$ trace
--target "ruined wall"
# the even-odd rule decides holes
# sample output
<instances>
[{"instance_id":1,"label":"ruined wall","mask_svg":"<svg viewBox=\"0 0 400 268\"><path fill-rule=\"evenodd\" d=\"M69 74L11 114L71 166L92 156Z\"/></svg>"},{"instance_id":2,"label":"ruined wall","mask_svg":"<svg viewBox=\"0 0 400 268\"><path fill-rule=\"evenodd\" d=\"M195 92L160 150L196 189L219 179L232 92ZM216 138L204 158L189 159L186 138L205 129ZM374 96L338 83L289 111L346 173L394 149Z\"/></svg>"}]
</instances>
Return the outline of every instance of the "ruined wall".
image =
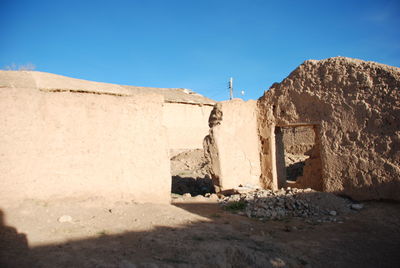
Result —
<instances>
[{"instance_id":1,"label":"ruined wall","mask_svg":"<svg viewBox=\"0 0 400 268\"><path fill-rule=\"evenodd\" d=\"M212 169L212 174L215 185L221 190L229 189L243 185L261 186L260 181L261 170L260 167L260 148L258 136L257 121L257 106L256 101L251 101L245 102L239 99L220 102L216 104L210 116L209 125L210 123L210 134L205 140L205 150L211 161Z\"/></svg>"},{"instance_id":2,"label":"ruined wall","mask_svg":"<svg viewBox=\"0 0 400 268\"><path fill-rule=\"evenodd\" d=\"M114 199L127 199L142 202L161 202L166 203L170 201L171 180L169 166L167 138L162 122L162 110L163 98L158 95L117 96L99 94L60 92L43 92L37 89L21 88L0 88L0 202L10 202L27 198L45 199L55 197L101 196Z\"/></svg>"},{"instance_id":3,"label":"ruined wall","mask_svg":"<svg viewBox=\"0 0 400 268\"><path fill-rule=\"evenodd\" d=\"M300 126L301 127L287 128L282 128L284 151L293 154L303 154L312 148L315 143L315 134L312 128Z\"/></svg>"},{"instance_id":4,"label":"ruined wall","mask_svg":"<svg viewBox=\"0 0 400 268\"><path fill-rule=\"evenodd\" d=\"M166 127L168 136L169 146L173 153L175 151L177 152L189 149L199 149L203 147L203 141L209 130L208 123L208 119L213 106L209 105L196 105L176 103L165 103L163 109L163 123Z\"/></svg>"},{"instance_id":5,"label":"ruined wall","mask_svg":"<svg viewBox=\"0 0 400 268\"><path fill-rule=\"evenodd\" d=\"M321 143L322 179L322 187L324 191L335 192L347 195L357 200L372 199L400 199L400 96L399 92L400 84L400 69L376 63L340 57L318 61L310 60L301 65L279 84L274 84L259 101L260 117L260 128L261 140L266 139L272 125L285 125L299 123L316 124ZM274 178L268 176L269 160L264 156L262 160L263 180L270 181Z\"/></svg>"}]
</instances>

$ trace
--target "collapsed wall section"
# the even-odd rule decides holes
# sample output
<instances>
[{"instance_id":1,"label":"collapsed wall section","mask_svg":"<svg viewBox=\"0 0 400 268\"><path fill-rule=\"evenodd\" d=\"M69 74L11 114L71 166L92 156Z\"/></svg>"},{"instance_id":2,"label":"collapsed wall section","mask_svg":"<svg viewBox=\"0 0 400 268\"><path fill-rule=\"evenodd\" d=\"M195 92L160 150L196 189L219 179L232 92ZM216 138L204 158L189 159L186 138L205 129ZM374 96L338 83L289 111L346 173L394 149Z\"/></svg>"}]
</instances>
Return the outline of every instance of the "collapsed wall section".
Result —
<instances>
[{"instance_id":1,"label":"collapsed wall section","mask_svg":"<svg viewBox=\"0 0 400 268\"><path fill-rule=\"evenodd\" d=\"M259 99L261 140L268 138L271 127L305 123L318 126L316 134L320 139L320 153L322 169L322 190L343 194L359 200L372 199L393 199L400 200L400 114L400 69L380 64L340 57L318 61L310 60L301 65L279 84L275 84ZM272 181L273 178L268 175L270 165L268 157L263 154L262 160L263 180ZM263 151L269 150L263 144Z\"/></svg>"},{"instance_id":2,"label":"collapsed wall section","mask_svg":"<svg viewBox=\"0 0 400 268\"><path fill-rule=\"evenodd\" d=\"M127 199L139 202L153 202L168 203L170 199L171 178L169 168L167 137L162 122L162 113L163 97L158 95L117 96L97 94L62 92L42 92L37 89L23 88L0 88L0 177L0 202L9 202L31 198L41 199L88 196L101 196L114 199Z\"/></svg>"},{"instance_id":3,"label":"collapsed wall section","mask_svg":"<svg viewBox=\"0 0 400 268\"><path fill-rule=\"evenodd\" d=\"M215 105L209 119L210 133L206 138L204 143L205 151L211 163L213 180L217 191L235 188L240 185L245 186L261 186L260 177L261 173L260 164L260 149L258 136L257 119L257 105L256 101L249 101L245 102L239 99L220 102Z\"/></svg>"}]
</instances>

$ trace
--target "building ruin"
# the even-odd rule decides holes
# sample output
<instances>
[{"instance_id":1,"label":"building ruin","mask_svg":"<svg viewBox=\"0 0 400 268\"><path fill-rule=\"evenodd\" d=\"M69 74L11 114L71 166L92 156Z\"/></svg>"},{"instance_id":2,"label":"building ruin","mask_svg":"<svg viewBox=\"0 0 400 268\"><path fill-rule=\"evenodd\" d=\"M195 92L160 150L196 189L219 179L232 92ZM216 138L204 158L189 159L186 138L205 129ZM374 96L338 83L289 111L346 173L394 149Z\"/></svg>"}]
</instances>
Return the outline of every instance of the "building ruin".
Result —
<instances>
[{"instance_id":1,"label":"building ruin","mask_svg":"<svg viewBox=\"0 0 400 268\"><path fill-rule=\"evenodd\" d=\"M174 154L183 150L201 148L204 136L208 133L207 121L211 110L215 102L187 89L148 88L93 82L40 72L24 71L0 71L0 174L0 202L9 202L31 198L42 199L87 196L102 196L113 199L126 199L141 202L169 203L171 190L170 157Z\"/></svg>"},{"instance_id":2,"label":"building ruin","mask_svg":"<svg viewBox=\"0 0 400 268\"><path fill-rule=\"evenodd\" d=\"M234 100L235 108L229 109L233 104L229 101L219 103L214 109L210 118L210 136L206 139L213 142L206 144L215 171L213 176L219 190L250 183L258 187L273 189L289 186L303 188L309 188L345 195L357 200L380 199L400 200L400 69L382 64L341 57L337 57L319 61L313 60L306 61L280 83L275 83L258 101L252 112L257 113L257 126L254 125L254 116L241 117L250 104L239 100ZM293 163L300 163L301 171L293 182L287 180L288 164L284 154L304 156L302 160ZM225 136L225 130L233 133L244 130L253 134L237 135L227 143L220 142ZM257 139L258 147L241 147L241 143ZM244 123L240 125L231 124L231 117ZM240 174L224 173L234 169L240 170ZM260 170L258 180L254 179L254 170ZM297 172L295 168L289 172Z\"/></svg>"},{"instance_id":3,"label":"building ruin","mask_svg":"<svg viewBox=\"0 0 400 268\"><path fill-rule=\"evenodd\" d=\"M259 100L245 102L238 99L218 103L185 89L161 89L124 86L86 81L38 72L0 71L0 121L2 125L0 132L0 202L33 198L40 199L100 195L115 199L128 199L140 202L169 202L171 190L170 157L181 150L201 148L204 138L204 149L210 162L213 182L217 191L243 186L271 189L286 187L310 188L345 195L357 200L380 199L400 200L400 95L400 69L376 63L340 57L320 61L310 60L303 63L280 83L275 83Z\"/></svg>"}]
</instances>

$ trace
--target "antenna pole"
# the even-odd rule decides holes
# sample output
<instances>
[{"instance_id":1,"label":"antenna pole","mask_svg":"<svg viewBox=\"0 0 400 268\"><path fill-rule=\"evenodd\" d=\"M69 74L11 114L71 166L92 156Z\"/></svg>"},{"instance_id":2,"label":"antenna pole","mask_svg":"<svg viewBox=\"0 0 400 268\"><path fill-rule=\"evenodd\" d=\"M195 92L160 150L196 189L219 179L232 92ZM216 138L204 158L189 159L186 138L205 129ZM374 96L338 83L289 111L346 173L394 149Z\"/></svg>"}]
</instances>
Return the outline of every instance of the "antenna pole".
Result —
<instances>
[{"instance_id":1,"label":"antenna pole","mask_svg":"<svg viewBox=\"0 0 400 268\"><path fill-rule=\"evenodd\" d=\"M229 81L229 85L230 99L231 101L233 98L233 78L231 77Z\"/></svg>"}]
</instances>

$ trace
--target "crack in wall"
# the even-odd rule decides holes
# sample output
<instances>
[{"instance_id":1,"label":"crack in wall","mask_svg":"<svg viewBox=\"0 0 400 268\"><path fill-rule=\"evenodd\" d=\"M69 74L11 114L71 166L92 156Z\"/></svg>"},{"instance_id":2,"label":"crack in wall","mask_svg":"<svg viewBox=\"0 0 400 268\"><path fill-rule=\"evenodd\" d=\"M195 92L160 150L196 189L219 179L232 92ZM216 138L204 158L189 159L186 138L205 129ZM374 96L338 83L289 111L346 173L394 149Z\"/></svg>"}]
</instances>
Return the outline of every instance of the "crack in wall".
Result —
<instances>
[{"instance_id":1,"label":"crack in wall","mask_svg":"<svg viewBox=\"0 0 400 268\"><path fill-rule=\"evenodd\" d=\"M43 92L54 93L74 93L89 94L102 95L106 95L122 97L127 97L132 96L131 94L127 94L108 92L90 91L85 90L67 89L51 89L39 88L39 90Z\"/></svg>"}]
</instances>

